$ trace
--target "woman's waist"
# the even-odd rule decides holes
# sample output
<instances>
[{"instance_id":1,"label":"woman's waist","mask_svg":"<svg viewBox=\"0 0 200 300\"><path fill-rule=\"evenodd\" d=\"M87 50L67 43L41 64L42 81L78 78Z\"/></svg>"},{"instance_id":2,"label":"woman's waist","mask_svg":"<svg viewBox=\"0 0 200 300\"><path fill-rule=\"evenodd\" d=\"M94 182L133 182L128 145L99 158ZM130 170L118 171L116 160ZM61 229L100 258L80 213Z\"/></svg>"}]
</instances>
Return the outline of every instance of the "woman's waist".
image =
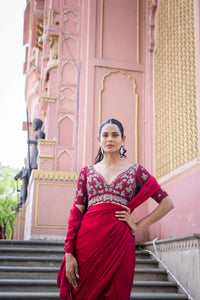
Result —
<instances>
[{"instance_id":1,"label":"woman's waist","mask_svg":"<svg viewBox=\"0 0 200 300\"><path fill-rule=\"evenodd\" d=\"M126 223L121 221L116 217L115 212L121 210L126 210L125 206L119 205L121 204L111 203L98 203L98 204L90 206L83 218L81 224L79 231L79 239L81 237L80 236L84 236L88 233L93 239L97 239L97 237L101 239L108 235L112 235L116 233L117 235L121 232L123 235L126 231L131 232L127 224Z\"/></svg>"},{"instance_id":2,"label":"woman's waist","mask_svg":"<svg viewBox=\"0 0 200 300\"><path fill-rule=\"evenodd\" d=\"M128 202L127 199L120 196L109 193L105 193L105 194L95 196L90 199L89 198L88 204L88 208L97 204L104 203L110 203L119 205L124 206L126 206Z\"/></svg>"}]
</instances>

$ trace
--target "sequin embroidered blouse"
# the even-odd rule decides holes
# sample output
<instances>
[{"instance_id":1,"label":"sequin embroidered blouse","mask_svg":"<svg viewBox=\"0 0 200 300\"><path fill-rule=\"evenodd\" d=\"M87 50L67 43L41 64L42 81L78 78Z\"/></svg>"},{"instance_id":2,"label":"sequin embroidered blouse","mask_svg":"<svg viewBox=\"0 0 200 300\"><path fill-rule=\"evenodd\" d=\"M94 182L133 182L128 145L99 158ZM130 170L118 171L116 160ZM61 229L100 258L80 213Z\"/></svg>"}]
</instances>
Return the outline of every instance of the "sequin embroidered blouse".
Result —
<instances>
[{"instance_id":1,"label":"sequin embroidered blouse","mask_svg":"<svg viewBox=\"0 0 200 300\"><path fill-rule=\"evenodd\" d=\"M102 173L97 172L93 166L87 166L81 169L78 180L77 184L75 201L73 202L76 204L85 205L88 207L103 202L113 203L124 205L126 206L131 199L137 194L150 174L145 168L138 164L134 164L125 171L121 173L109 184L107 183L105 179L101 174ZM168 195L166 191L161 187L152 197L155 201L159 202Z\"/></svg>"}]
</instances>

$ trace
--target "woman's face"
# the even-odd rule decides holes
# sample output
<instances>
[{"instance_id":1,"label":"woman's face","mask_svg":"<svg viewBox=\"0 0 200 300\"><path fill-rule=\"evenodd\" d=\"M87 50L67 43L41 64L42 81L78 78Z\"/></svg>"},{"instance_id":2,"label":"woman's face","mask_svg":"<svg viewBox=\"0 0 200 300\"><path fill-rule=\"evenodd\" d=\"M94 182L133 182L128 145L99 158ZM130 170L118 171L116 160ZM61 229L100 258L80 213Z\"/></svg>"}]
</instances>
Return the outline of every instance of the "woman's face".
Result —
<instances>
[{"instance_id":1,"label":"woman's face","mask_svg":"<svg viewBox=\"0 0 200 300\"><path fill-rule=\"evenodd\" d=\"M122 136L119 128L116 124L112 124L108 123L109 124L104 125L101 132L101 136L99 137L99 141L101 144L104 151L104 153L109 152L114 152L119 151L123 142L125 139L125 137L122 138Z\"/></svg>"}]
</instances>

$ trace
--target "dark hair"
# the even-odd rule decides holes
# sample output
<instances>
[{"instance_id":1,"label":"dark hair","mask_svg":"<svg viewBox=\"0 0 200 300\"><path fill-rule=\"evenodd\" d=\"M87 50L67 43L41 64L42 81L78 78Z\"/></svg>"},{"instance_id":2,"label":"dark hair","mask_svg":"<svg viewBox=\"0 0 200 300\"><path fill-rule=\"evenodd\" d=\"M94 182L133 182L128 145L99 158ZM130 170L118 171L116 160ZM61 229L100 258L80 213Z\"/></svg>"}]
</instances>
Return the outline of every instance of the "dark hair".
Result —
<instances>
[{"instance_id":1,"label":"dark hair","mask_svg":"<svg viewBox=\"0 0 200 300\"><path fill-rule=\"evenodd\" d=\"M117 125L121 133L122 139L124 136L124 129L122 125L118 120L114 119L108 119L102 123L99 128L99 137L101 136L102 128L107 124L113 124ZM103 159L104 156L103 155L100 146L98 152L98 153L95 159L95 164L99 162ZM120 154L121 157L126 157L125 153L127 152L123 147L123 154Z\"/></svg>"}]
</instances>

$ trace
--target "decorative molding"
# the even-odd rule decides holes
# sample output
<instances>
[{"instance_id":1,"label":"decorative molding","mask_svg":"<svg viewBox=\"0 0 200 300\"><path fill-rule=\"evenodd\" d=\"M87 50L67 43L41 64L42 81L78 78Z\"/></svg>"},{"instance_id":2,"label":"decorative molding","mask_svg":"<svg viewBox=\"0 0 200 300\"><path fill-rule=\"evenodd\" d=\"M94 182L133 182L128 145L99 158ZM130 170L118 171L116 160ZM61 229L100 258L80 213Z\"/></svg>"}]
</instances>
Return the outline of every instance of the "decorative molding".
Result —
<instances>
[{"instance_id":1,"label":"decorative molding","mask_svg":"<svg viewBox=\"0 0 200 300\"><path fill-rule=\"evenodd\" d=\"M159 179L158 180L159 183L163 185L168 184L168 183L173 181L177 179L178 178L183 177L183 176L192 172L195 170L200 168L200 164L198 160L198 163L194 165L183 171L181 171L182 168L183 170L183 165L180 169L179 173L174 175L175 171L168 174L166 175L168 176L164 176ZM176 170L177 172L179 171L177 170Z\"/></svg>"},{"instance_id":2,"label":"decorative molding","mask_svg":"<svg viewBox=\"0 0 200 300\"><path fill-rule=\"evenodd\" d=\"M104 0L101 0L101 17L100 32L100 58L103 58L103 27L104 11Z\"/></svg>"},{"instance_id":3,"label":"decorative molding","mask_svg":"<svg viewBox=\"0 0 200 300\"><path fill-rule=\"evenodd\" d=\"M70 90L72 93L72 97L71 95L70 99L75 105L76 101L77 100L73 99L73 94L75 97L75 89L71 87L67 86L69 87L65 87L61 88L59 92L60 92L60 96L61 96L59 99L59 110L61 110L61 102L66 99L66 98L63 92L66 90Z\"/></svg>"},{"instance_id":4,"label":"decorative molding","mask_svg":"<svg viewBox=\"0 0 200 300\"><path fill-rule=\"evenodd\" d=\"M120 73L128 77L133 83L133 92L135 96L135 135L135 162L138 162L138 118L139 102L138 95L136 91L136 82L134 78L129 74L126 72L119 70L115 70L107 73L103 76L102 83L102 87L100 91L99 92L99 127L102 121L102 94L104 90L104 85L105 79L111 75L112 74Z\"/></svg>"},{"instance_id":5,"label":"decorative molding","mask_svg":"<svg viewBox=\"0 0 200 300\"><path fill-rule=\"evenodd\" d=\"M45 180L52 180L69 181L76 181L78 180L79 172L69 172L53 170L39 170L35 169L33 170L32 171L32 176L34 179Z\"/></svg>"},{"instance_id":6,"label":"decorative molding","mask_svg":"<svg viewBox=\"0 0 200 300\"><path fill-rule=\"evenodd\" d=\"M137 0L137 63L140 63L140 0Z\"/></svg>"},{"instance_id":7,"label":"decorative molding","mask_svg":"<svg viewBox=\"0 0 200 300\"><path fill-rule=\"evenodd\" d=\"M61 47L62 53L62 57L65 57L64 52L65 52L64 49L64 43L66 43L66 46L68 51L70 55L70 58L74 60L74 58L77 59L78 57L78 51L79 47L77 39L76 40L73 36L70 36L63 38L62 43L62 49ZM70 39L75 42L76 46L76 50L75 57L73 56L69 47L67 44L67 40L71 40Z\"/></svg>"},{"instance_id":8,"label":"decorative molding","mask_svg":"<svg viewBox=\"0 0 200 300\"><path fill-rule=\"evenodd\" d=\"M41 155L41 154L37 156L40 158L45 158L50 159L54 159L54 156L52 155Z\"/></svg>"},{"instance_id":9,"label":"decorative molding","mask_svg":"<svg viewBox=\"0 0 200 300\"><path fill-rule=\"evenodd\" d=\"M74 13L75 17L73 20L74 23L76 24L77 28L76 32L66 32L64 33L73 34L71 33L76 34L80 33L79 32L79 23L78 19L79 17L76 11L72 9L67 9L69 10L64 11L64 19L63 26L63 30L64 32L65 23L68 22L69 18L68 20L67 14L70 12Z\"/></svg>"},{"instance_id":10,"label":"decorative molding","mask_svg":"<svg viewBox=\"0 0 200 300\"><path fill-rule=\"evenodd\" d=\"M65 115L58 120L58 125L57 129L58 135L57 134L58 138L58 145L60 141L59 140L60 136L60 132L59 128L61 121L67 118L71 120L73 125L73 129L72 142L72 146L71 144L72 148L74 146L75 138L75 120L69 115L67 114Z\"/></svg>"},{"instance_id":11,"label":"decorative molding","mask_svg":"<svg viewBox=\"0 0 200 300\"><path fill-rule=\"evenodd\" d=\"M72 168L72 157L68 151L66 150L64 150L60 152L56 160L56 167L58 170L59 166L59 160L63 153L67 153L65 154L69 157L71 164L71 170Z\"/></svg>"},{"instance_id":12,"label":"decorative molding","mask_svg":"<svg viewBox=\"0 0 200 300\"><path fill-rule=\"evenodd\" d=\"M40 99L40 107L42 110L43 104L44 106L44 108L47 104L48 103L55 103L57 98L55 97L46 96L42 96ZM46 104L45 106L44 104L46 103Z\"/></svg>"},{"instance_id":13,"label":"decorative molding","mask_svg":"<svg viewBox=\"0 0 200 300\"><path fill-rule=\"evenodd\" d=\"M58 59L52 59L48 61L47 66L47 67L51 69L52 68L57 68L58 66Z\"/></svg>"},{"instance_id":14,"label":"decorative molding","mask_svg":"<svg viewBox=\"0 0 200 300\"><path fill-rule=\"evenodd\" d=\"M49 140L41 139L38 141L39 145L55 145L55 140Z\"/></svg>"},{"instance_id":15,"label":"decorative molding","mask_svg":"<svg viewBox=\"0 0 200 300\"><path fill-rule=\"evenodd\" d=\"M56 15L60 14L60 11L55 9L51 9L50 16L50 26L58 26L58 24L54 24L54 19Z\"/></svg>"},{"instance_id":16,"label":"decorative molding","mask_svg":"<svg viewBox=\"0 0 200 300\"><path fill-rule=\"evenodd\" d=\"M35 213L35 226L33 227L38 228L45 228L60 229L64 229L68 228L66 226L52 225L38 225L38 213L39 197L39 186L42 185L49 185L66 186L74 186L75 188L76 184L75 183L63 184L47 183L37 183L36 190L36 196Z\"/></svg>"},{"instance_id":17,"label":"decorative molding","mask_svg":"<svg viewBox=\"0 0 200 300\"><path fill-rule=\"evenodd\" d=\"M77 76L77 70L75 66L71 61L68 60L64 62L61 67L61 79L63 83L63 70L65 66L65 65L69 64L73 67L74 71L74 78L73 82L74 80L73 84L77 83L76 82Z\"/></svg>"},{"instance_id":18,"label":"decorative molding","mask_svg":"<svg viewBox=\"0 0 200 300\"><path fill-rule=\"evenodd\" d=\"M156 21L158 9L159 4L159 0L149 0L149 27L148 31L149 33L149 51L154 51L155 47L156 35Z\"/></svg>"}]
</instances>

